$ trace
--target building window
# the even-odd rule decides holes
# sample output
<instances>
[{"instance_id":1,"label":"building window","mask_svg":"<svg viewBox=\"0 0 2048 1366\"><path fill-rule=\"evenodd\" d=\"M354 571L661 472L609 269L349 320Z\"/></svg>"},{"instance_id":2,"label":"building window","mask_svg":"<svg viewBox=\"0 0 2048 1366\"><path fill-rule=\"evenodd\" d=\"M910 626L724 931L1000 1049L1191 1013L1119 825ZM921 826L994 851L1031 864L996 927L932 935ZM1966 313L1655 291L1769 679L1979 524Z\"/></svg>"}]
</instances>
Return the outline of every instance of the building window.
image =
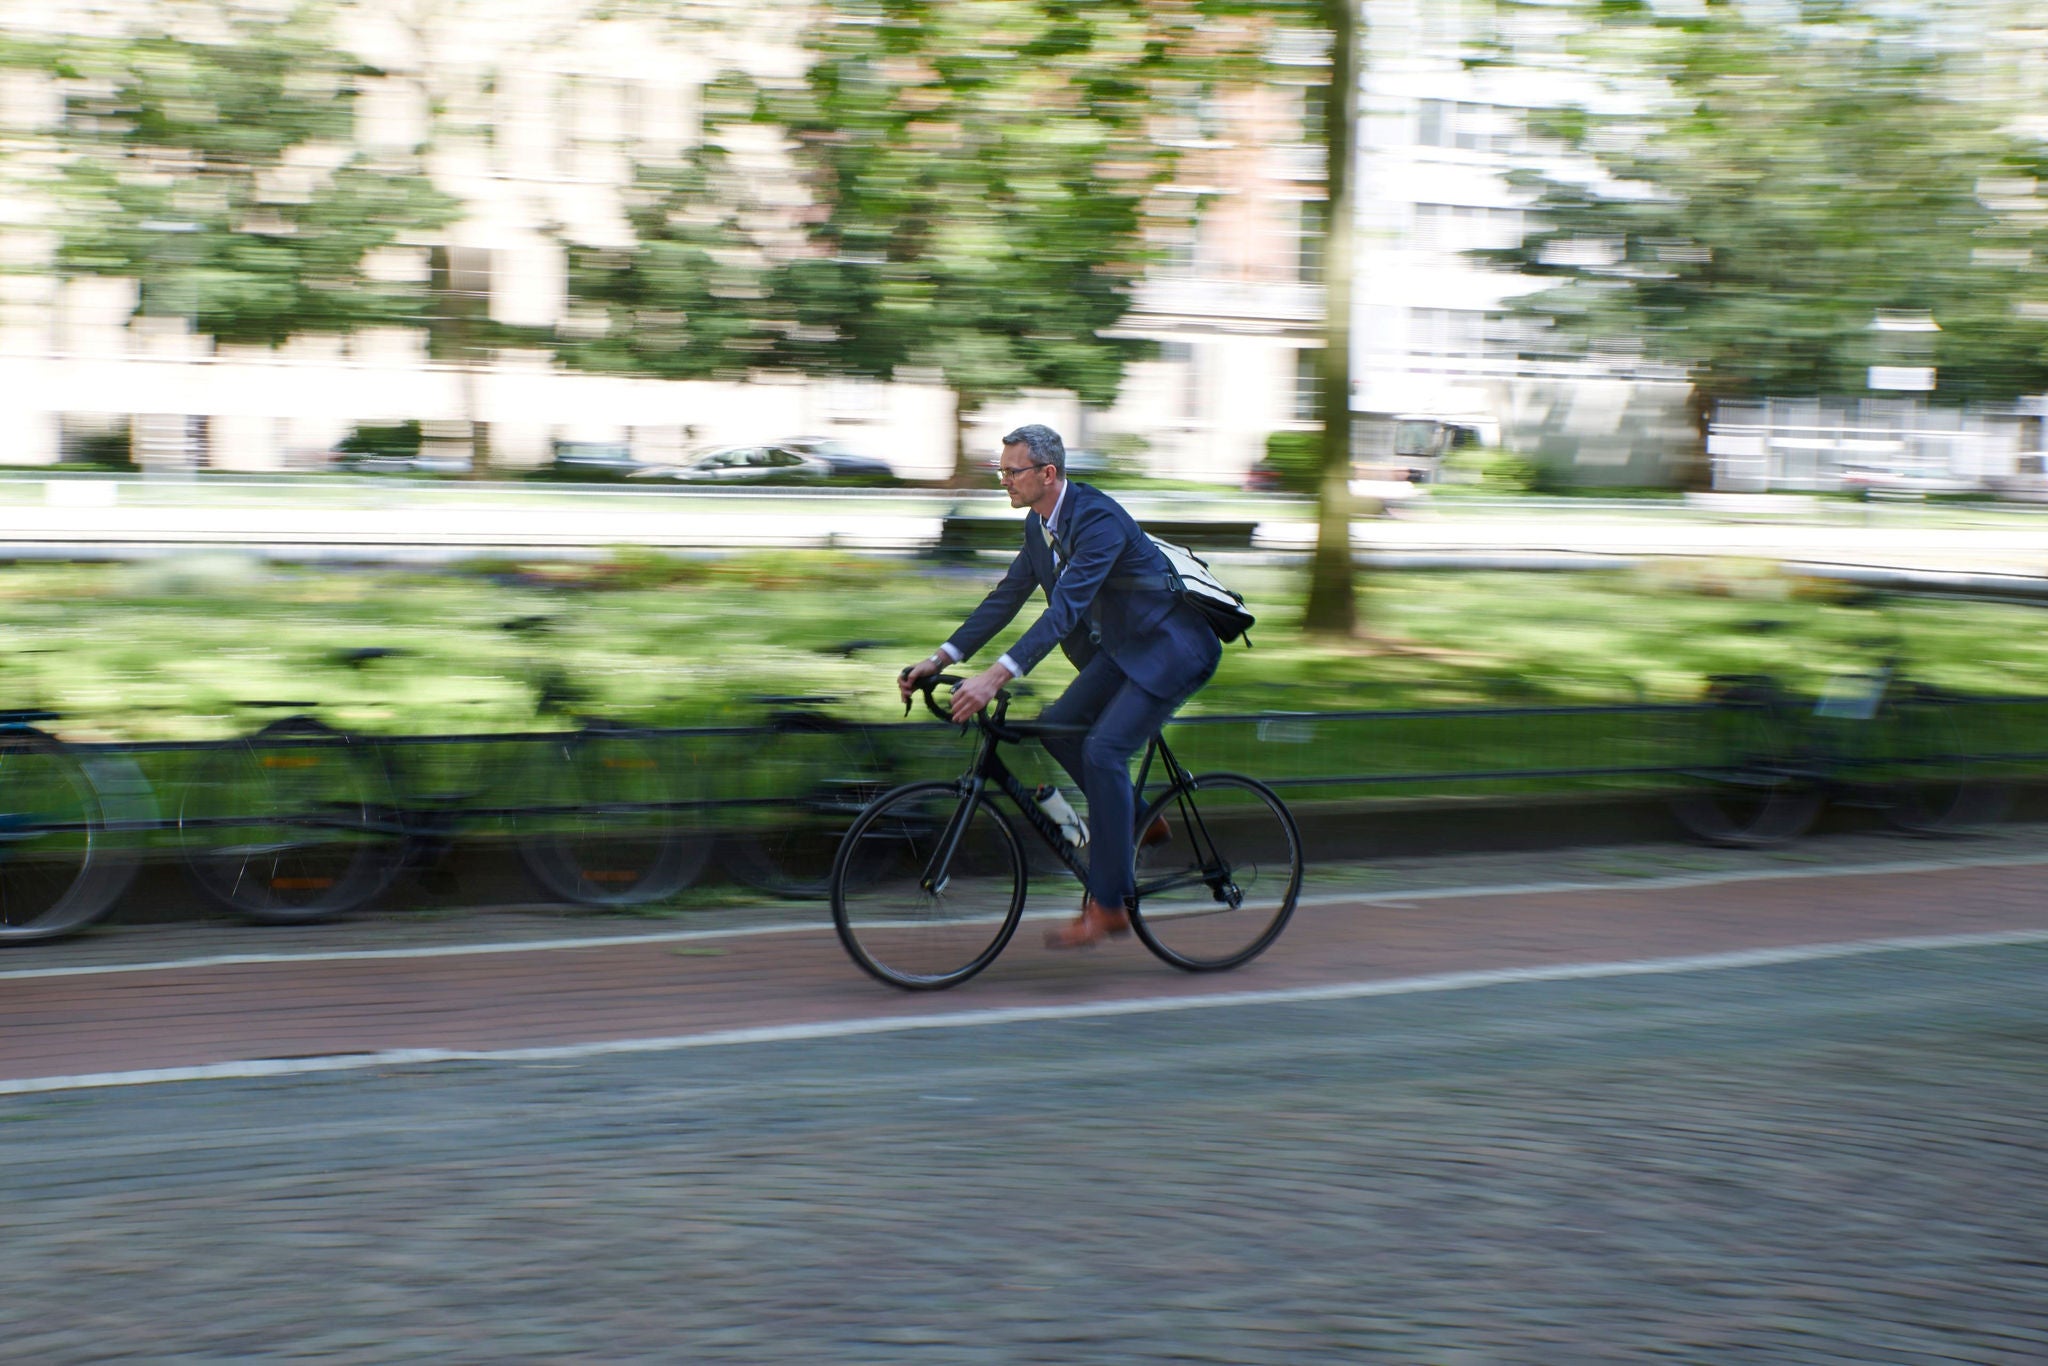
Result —
<instances>
[{"instance_id":1,"label":"building window","mask_svg":"<svg viewBox=\"0 0 2048 1366\"><path fill-rule=\"evenodd\" d=\"M1296 211L1295 236L1295 262L1297 279L1306 283L1318 283L1322 276L1325 240L1328 218L1326 202L1317 200L1299 201Z\"/></svg>"},{"instance_id":2,"label":"building window","mask_svg":"<svg viewBox=\"0 0 2048 1366\"><path fill-rule=\"evenodd\" d=\"M1521 139L1525 111L1513 107L1460 101L1424 100L1420 102L1417 141L1420 145L1492 153L1507 153L1515 150Z\"/></svg>"},{"instance_id":3,"label":"building window","mask_svg":"<svg viewBox=\"0 0 2048 1366\"><path fill-rule=\"evenodd\" d=\"M1478 310L1416 308L1410 310L1409 331L1410 350L1421 354L1451 356L1481 356L1495 353L1489 346L1491 332L1488 313Z\"/></svg>"},{"instance_id":4,"label":"building window","mask_svg":"<svg viewBox=\"0 0 2048 1366\"><path fill-rule=\"evenodd\" d=\"M1473 250L1519 248L1525 232L1523 211L1515 208L1424 203L1417 203L1415 207L1409 243L1418 250L1451 255Z\"/></svg>"},{"instance_id":5,"label":"building window","mask_svg":"<svg viewBox=\"0 0 2048 1366\"><path fill-rule=\"evenodd\" d=\"M1321 385L1321 350L1304 347L1296 352L1293 401L1293 420L1300 422L1311 422L1317 420Z\"/></svg>"}]
</instances>

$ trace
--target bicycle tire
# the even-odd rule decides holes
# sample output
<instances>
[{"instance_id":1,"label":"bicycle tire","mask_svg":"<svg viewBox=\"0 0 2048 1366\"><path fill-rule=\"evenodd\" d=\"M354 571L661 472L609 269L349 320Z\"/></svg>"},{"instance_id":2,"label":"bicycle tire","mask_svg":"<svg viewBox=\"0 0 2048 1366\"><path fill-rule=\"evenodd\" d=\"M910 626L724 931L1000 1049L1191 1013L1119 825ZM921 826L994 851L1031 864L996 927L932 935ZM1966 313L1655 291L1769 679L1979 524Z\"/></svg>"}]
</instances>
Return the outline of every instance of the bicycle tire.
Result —
<instances>
[{"instance_id":1,"label":"bicycle tire","mask_svg":"<svg viewBox=\"0 0 2048 1366\"><path fill-rule=\"evenodd\" d=\"M61 740L23 726L0 732L0 945L39 942L79 932L105 916L124 882L105 875L102 866L103 810L99 795L82 761Z\"/></svg>"},{"instance_id":2,"label":"bicycle tire","mask_svg":"<svg viewBox=\"0 0 2048 1366\"><path fill-rule=\"evenodd\" d=\"M843 839L829 883L833 921L840 941L854 962L876 979L904 990L935 990L959 985L987 967L1010 941L1021 919L1026 897L1027 875L1021 845L1008 819L985 798L974 804L936 894L922 885L932 858L961 812L967 788L957 780L907 784L883 795L861 813Z\"/></svg>"},{"instance_id":3,"label":"bicycle tire","mask_svg":"<svg viewBox=\"0 0 2048 1366\"><path fill-rule=\"evenodd\" d=\"M351 737L311 717L293 717L270 724L245 739L217 749L203 760L180 805L179 826L189 877L208 898L254 922L273 925L312 923L343 915L370 902L394 880L402 863L403 840L377 777Z\"/></svg>"},{"instance_id":4,"label":"bicycle tire","mask_svg":"<svg viewBox=\"0 0 2048 1366\"><path fill-rule=\"evenodd\" d=\"M828 718L797 717L766 735L751 736L752 747L734 771L740 786L726 806L733 823L721 834L724 866L738 881L775 897L812 901L828 897L833 866L844 835L856 818L890 786L882 764L857 727Z\"/></svg>"},{"instance_id":5,"label":"bicycle tire","mask_svg":"<svg viewBox=\"0 0 2048 1366\"><path fill-rule=\"evenodd\" d=\"M1291 812L1271 788L1242 774L1219 772L1192 777L1186 787L1175 786L1151 802L1134 828L1144 832L1162 815L1170 822L1168 840L1136 850L1137 892L1133 928L1147 948L1167 964L1191 972L1223 971L1249 962L1275 943L1296 909L1303 875L1301 838Z\"/></svg>"},{"instance_id":6,"label":"bicycle tire","mask_svg":"<svg viewBox=\"0 0 2048 1366\"><path fill-rule=\"evenodd\" d=\"M1702 765L1681 771L1691 786L1669 799L1669 808L1682 827L1697 839L1723 847L1760 848L1785 843L1806 832L1818 815L1825 798L1811 765L1802 756L1795 730L1784 713L1780 693L1762 678L1717 683L1709 692L1710 705L1702 719L1703 733L1691 740L1706 756Z\"/></svg>"},{"instance_id":7,"label":"bicycle tire","mask_svg":"<svg viewBox=\"0 0 2048 1366\"><path fill-rule=\"evenodd\" d=\"M566 902L599 907L638 906L670 897L697 880L709 860L713 841L679 794L675 770L645 738L593 728L562 737L546 746L537 784L545 810L521 819L520 856L530 875L551 895Z\"/></svg>"},{"instance_id":8,"label":"bicycle tire","mask_svg":"<svg viewBox=\"0 0 2048 1366\"><path fill-rule=\"evenodd\" d=\"M1967 833L1997 818L2004 803L2003 788L1976 775L1962 728L1948 708L1954 704L1934 690L1908 684L1883 703L1875 717L1893 770L1885 775L1886 797L1884 816L1891 826L1907 834L1935 837Z\"/></svg>"}]
</instances>

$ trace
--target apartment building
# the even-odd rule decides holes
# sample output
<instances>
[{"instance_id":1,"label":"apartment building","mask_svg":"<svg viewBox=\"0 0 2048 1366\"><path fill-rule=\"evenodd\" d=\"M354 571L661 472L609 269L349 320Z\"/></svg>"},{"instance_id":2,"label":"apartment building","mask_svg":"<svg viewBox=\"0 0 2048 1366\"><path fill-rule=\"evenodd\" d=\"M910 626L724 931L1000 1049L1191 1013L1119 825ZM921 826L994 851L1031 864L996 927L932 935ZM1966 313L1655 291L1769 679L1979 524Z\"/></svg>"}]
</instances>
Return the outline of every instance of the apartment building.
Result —
<instances>
[{"instance_id":1,"label":"apartment building","mask_svg":"<svg viewBox=\"0 0 2048 1366\"><path fill-rule=\"evenodd\" d=\"M1613 99L1588 81L1566 51L1576 20L1566 6L1497 6L1486 0L1367 0L1360 166L1362 218L1358 226L1354 411L1377 415L1416 414L1471 422L1570 482L1649 484L1675 479L1698 437L1684 407L1688 388L1676 370L1636 363L1523 359L1530 339L1508 310L1516 297L1542 287L1540 281L1476 261L1468 251L1518 247L1528 226L1528 199L1507 178L1518 169L1591 177L1592 166L1534 135L1532 111ZM1366 423L1361 438L1385 440L1386 425Z\"/></svg>"}]
</instances>

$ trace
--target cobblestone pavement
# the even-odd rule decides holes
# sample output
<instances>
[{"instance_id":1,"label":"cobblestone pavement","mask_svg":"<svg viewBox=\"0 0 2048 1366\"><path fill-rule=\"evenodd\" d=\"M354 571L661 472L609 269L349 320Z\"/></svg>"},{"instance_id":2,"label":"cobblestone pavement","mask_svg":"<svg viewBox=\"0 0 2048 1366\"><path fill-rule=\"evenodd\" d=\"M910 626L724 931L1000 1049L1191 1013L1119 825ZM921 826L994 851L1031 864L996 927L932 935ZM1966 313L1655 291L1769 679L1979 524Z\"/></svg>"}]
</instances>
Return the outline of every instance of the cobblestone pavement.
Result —
<instances>
[{"instance_id":1,"label":"cobblestone pavement","mask_svg":"<svg viewBox=\"0 0 2048 1366\"><path fill-rule=\"evenodd\" d=\"M2037 1362L2048 1356L2047 946L1896 952L1780 966L607 1057L566 1065L462 1065L0 1097L0 1358L37 1361L630 1362Z\"/></svg>"}]
</instances>

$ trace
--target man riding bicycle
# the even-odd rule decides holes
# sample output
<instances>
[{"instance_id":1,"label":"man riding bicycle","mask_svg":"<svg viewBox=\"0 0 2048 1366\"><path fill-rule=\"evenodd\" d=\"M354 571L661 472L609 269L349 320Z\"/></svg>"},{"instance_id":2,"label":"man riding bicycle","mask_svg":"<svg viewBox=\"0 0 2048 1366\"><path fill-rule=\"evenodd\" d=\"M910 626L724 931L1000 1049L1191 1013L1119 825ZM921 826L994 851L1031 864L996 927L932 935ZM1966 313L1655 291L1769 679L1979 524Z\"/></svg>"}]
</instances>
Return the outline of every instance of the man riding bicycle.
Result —
<instances>
[{"instance_id":1,"label":"man riding bicycle","mask_svg":"<svg viewBox=\"0 0 2048 1366\"><path fill-rule=\"evenodd\" d=\"M1021 549L1002 580L936 653L902 671L898 683L906 702L919 680L970 658L1015 617L1035 587L1046 593L1047 607L1021 638L991 666L959 686L952 696L951 717L962 723L983 709L1006 683L1027 673L1058 643L1079 674L1041 717L1042 721L1087 727L1086 732L1045 738L1046 747L1086 794L1092 835L1086 896L1076 919L1046 935L1051 948L1086 947L1130 929L1129 908L1135 889L1135 794L1129 761L1185 701L1214 674L1222 648L1211 626L1168 587L1168 563L1126 510L1098 488L1066 479L1064 442L1050 427L1032 423L1004 436L998 474L1013 507L1028 508ZM1147 845L1169 837L1163 816L1141 836Z\"/></svg>"}]
</instances>

